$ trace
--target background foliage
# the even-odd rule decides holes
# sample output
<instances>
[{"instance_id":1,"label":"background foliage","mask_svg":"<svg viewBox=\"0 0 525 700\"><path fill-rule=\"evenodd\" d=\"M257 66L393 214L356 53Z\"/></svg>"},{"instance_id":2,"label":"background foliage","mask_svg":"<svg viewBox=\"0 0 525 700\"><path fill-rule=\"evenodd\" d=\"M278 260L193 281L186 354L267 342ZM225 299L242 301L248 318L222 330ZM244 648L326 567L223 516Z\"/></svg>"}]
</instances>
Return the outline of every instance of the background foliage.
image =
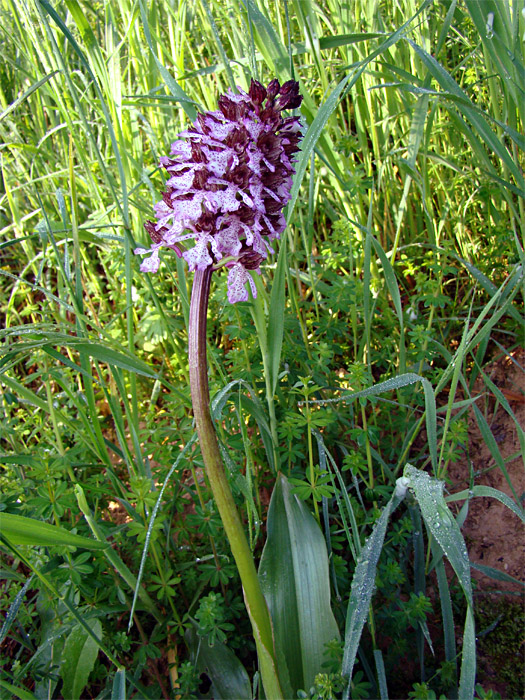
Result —
<instances>
[{"instance_id":1,"label":"background foliage","mask_svg":"<svg viewBox=\"0 0 525 700\"><path fill-rule=\"evenodd\" d=\"M215 109L217 96L235 84L247 89L250 77L300 80L306 135L287 218L286 256L267 262L256 302L228 305L223 274L215 274L209 322L210 380L225 461L256 557L265 543L269 498L279 471L321 525L327 545L333 614L343 637L356 561L407 462L446 481L450 465L469 456L467 418L473 415L520 513L520 499L490 428L492 399L513 416L511 405L482 369L491 357L510 356L523 339L524 150L524 19L518 2L379 2L372 0L175 2L2 0L0 6L4 59L0 67L1 200L1 513L27 517L112 546L100 549L75 547L56 529L52 547L35 523L28 545L3 524L2 608L10 612L0 634L4 642L2 683L17 697L60 697L63 692L102 698L125 690L136 697L236 697L257 685L257 666L238 579L211 497L193 434L186 351L190 276L179 259L166 255L158 276L140 275L132 250L147 239L143 226L164 186L157 161L198 110ZM379 697L387 678L389 697L452 697L457 681L453 614L463 605L454 580L447 582L413 501L393 516L372 581L377 587L358 654L351 697ZM330 698L342 695L343 642L330 643L313 687L302 687L303 697ZM151 535L139 586L137 580L150 523ZM140 591L130 629L128 623L135 589ZM525 438L516 419L521 451Z\"/></svg>"}]
</instances>

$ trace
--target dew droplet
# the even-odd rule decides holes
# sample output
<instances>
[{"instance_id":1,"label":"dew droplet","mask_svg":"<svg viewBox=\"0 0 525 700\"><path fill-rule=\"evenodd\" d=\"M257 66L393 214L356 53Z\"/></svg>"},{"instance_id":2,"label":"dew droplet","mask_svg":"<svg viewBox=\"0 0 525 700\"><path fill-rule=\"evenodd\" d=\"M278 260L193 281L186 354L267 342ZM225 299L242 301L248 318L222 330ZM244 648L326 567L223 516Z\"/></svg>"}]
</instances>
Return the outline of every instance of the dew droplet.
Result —
<instances>
[{"instance_id":1,"label":"dew droplet","mask_svg":"<svg viewBox=\"0 0 525 700\"><path fill-rule=\"evenodd\" d=\"M486 36L488 39L492 39L494 35L493 28L494 19L495 15L494 12L489 12L487 16L486 29Z\"/></svg>"}]
</instances>

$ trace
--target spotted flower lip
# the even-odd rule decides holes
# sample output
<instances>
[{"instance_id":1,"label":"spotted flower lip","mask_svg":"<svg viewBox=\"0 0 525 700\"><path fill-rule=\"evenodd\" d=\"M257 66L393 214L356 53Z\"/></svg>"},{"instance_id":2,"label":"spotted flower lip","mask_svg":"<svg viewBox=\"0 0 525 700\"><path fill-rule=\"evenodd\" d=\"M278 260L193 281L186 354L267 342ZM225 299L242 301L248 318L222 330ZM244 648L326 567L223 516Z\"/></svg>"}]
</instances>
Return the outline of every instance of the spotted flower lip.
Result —
<instances>
[{"instance_id":1,"label":"spotted flower lip","mask_svg":"<svg viewBox=\"0 0 525 700\"><path fill-rule=\"evenodd\" d=\"M191 127L180 133L172 145L170 156L160 158L160 164L169 174L162 200L155 205L156 222L146 221L145 227L152 241L151 249L137 248L135 254L150 256L143 260L140 269L144 272L157 272L160 262L159 253L162 248L169 248L186 260L191 270L202 270L228 256L228 299L232 303L249 299L247 284L256 297L256 287L249 271L254 270L260 275L260 264L273 250L271 242L279 238L286 225L282 210L290 198L294 158L302 133L300 118L295 116L283 118L280 111L299 107L302 100L297 81L289 80L282 85L274 78L267 87L252 79L248 94L240 89L235 94L231 89L218 100L218 110L199 114ZM189 248L184 244L192 238L195 246Z\"/></svg>"}]
</instances>

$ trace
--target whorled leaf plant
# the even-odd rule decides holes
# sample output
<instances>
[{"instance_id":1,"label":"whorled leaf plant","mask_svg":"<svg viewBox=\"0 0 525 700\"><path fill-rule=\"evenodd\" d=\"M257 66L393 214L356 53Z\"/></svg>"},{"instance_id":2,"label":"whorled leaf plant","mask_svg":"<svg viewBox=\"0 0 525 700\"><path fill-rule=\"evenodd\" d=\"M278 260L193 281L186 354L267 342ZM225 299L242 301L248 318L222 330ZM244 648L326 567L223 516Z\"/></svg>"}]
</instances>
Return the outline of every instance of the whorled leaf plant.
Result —
<instances>
[{"instance_id":1,"label":"whorled leaf plant","mask_svg":"<svg viewBox=\"0 0 525 700\"><path fill-rule=\"evenodd\" d=\"M301 103L297 82L290 80L282 85L275 79L266 87L252 80L249 92L230 90L219 98L217 111L199 114L192 127L181 133L172 145L170 157L161 157L161 165L170 173L162 199L155 207L156 222L149 221L144 225L152 240L151 249L137 248L135 253L149 256L142 261L141 272L155 272L159 269L161 248L168 248L187 261L191 270L195 270L189 315L189 360L191 395L197 431L205 466L214 497L240 576L257 648L265 694L270 698L283 697L277 666L270 614L259 583L253 558L225 472L210 410L206 345L207 314L212 272L222 266L228 267L228 298L231 303L249 300L248 284L255 298L257 291L250 272L260 273L260 264L273 250L270 243L284 231L286 221L281 211L290 198L294 158L302 134L300 120L295 116L283 118L281 110L298 108ZM188 248L184 243L194 239L194 247Z\"/></svg>"}]
</instances>

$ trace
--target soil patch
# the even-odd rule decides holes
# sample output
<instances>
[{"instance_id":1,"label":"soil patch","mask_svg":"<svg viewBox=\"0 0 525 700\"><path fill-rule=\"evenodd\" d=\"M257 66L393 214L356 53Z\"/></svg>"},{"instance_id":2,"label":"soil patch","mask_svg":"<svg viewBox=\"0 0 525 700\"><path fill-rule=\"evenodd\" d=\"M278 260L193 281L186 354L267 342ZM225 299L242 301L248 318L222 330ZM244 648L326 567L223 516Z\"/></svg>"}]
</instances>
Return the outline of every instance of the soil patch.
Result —
<instances>
[{"instance_id":1,"label":"soil patch","mask_svg":"<svg viewBox=\"0 0 525 700\"><path fill-rule=\"evenodd\" d=\"M482 633L478 646L478 679L485 689L491 688L498 691L503 698L523 696L525 639L523 625L514 626L512 634L505 618L505 607L512 608L515 620L522 620L525 603L525 527L518 517L496 499L475 497L469 503L468 513L462 529L472 563L493 568L512 577L515 581L499 581L471 568L475 589L477 634ZM523 505L525 490L524 458L520 450L517 424L525 430L525 349L519 348L509 356L498 357L483 370L504 396L513 415L499 401L481 376L476 380L473 395L482 395L477 404L485 419L506 467L507 476L503 473L483 435L473 408L468 414L468 449L464 459L449 468L449 492L454 493L475 485L485 485L498 489L514 499L516 495ZM509 681L509 673L496 651L505 648L514 681ZM454 505L456 512L463 502Z\"/></svg>"},{"instance_id":2,"label":"soil patch","mask_svg":"<svg viewBox=\"0 0 525 700\"><path fill-rule=\"evenodd\" d=\"M469 448L465 459L451 466L449 476L452 482L448 489L453 493L469 487L473 484L491 486L514 498L510 483L518 497L522 499L525 492L525 472L516 423L525 429L525 349L518 349L511 356L499 358L485 368L485 373L506 398L514 417L487 391L482 377L478 378L474 388L474 395L483 395L477 404L485 418L501 456L506 462L508 480L497 464L479 426L473 408L469 412L468 425ZM492 498L473 498L469 504L468 514L462 530L466 540L470 558L473 563L498 569L521 582L525 582L525 529L519 518L500 502ZM472 574L478 585L478 590L494 590L512 592L522 592L523 588L516 583L496 581L473 569Z\"/></svg>"}]
</instances>

